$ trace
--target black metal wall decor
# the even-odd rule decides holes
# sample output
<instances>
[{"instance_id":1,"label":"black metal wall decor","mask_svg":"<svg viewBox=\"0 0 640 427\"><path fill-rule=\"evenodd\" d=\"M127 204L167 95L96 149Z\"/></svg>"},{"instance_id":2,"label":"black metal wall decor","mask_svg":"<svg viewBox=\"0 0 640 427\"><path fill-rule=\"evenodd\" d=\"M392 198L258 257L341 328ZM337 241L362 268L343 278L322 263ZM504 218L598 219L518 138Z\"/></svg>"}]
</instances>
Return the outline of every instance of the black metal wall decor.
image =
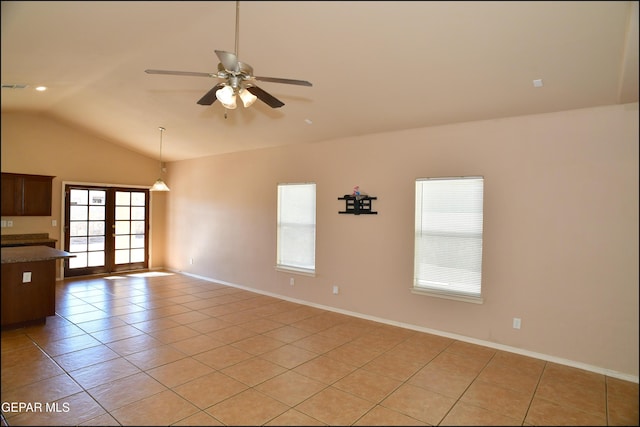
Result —
<instances>
[{"instance_id":1,"label":"black metal wall decor","mask_svg":"<svg viewBox=\"0 0 640 427\"><path fill-rule=\"evenodd\" d=\"M373 197L366 195L346 195L337 199L339 200L345 200L345 210L337 212L340 214L352 214L356 215L367 214L377 214L378 212L372 210L372 201L377 199L377 197Z\"/></svg>"}]
</instances>

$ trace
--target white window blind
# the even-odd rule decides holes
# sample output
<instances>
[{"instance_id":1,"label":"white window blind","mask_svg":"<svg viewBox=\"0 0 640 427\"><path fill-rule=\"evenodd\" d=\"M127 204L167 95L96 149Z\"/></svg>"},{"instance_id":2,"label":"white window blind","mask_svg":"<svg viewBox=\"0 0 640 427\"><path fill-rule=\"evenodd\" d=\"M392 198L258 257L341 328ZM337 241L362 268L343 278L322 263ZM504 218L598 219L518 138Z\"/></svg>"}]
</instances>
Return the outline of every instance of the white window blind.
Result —
<instances>
[{"instance_id":1,"label":"white window blind","mask_svg":"<svg viewBox=\"0 0 640 427\"><path fill-rule=\"evenodd\" d=\"M483 177L463 177L461 178L429 178L416 180L414 277L414 291L476 302L481 302L482 249L483 233Z\"/></svg>"},{"instance_id":2,"label":"white window blind","mask_svg":"<svg viewBox=\"0 0 640 427\"><path fill-rule=\"evenodd\" d=\"M278 184L277 240L277 267L309 273L315 272L316 206L316 183L295 183L293 184Z\"/></svg>"}]
</instances>

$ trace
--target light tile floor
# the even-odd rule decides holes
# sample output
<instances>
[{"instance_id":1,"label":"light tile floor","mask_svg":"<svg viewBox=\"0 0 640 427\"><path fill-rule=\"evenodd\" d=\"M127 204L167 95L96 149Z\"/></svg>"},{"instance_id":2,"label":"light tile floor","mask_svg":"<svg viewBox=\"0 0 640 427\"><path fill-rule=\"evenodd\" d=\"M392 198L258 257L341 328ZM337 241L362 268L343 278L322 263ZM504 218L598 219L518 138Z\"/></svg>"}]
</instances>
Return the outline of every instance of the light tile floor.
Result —
<instances>
[{"instance_id":1,"label":"light tile floor","mask_svg":"<svg viewBox=\"0 0 640 427\"><path fill-rule=\"evenodd\" d=\"M1 332L1 408L9 425L385 425L638 425L638 384L595 373L450 339L343 315L178 274L125 275L87 278L62 281L57 286L57 315L48 318L46 323Z\"/></svg>"}]
</instances>

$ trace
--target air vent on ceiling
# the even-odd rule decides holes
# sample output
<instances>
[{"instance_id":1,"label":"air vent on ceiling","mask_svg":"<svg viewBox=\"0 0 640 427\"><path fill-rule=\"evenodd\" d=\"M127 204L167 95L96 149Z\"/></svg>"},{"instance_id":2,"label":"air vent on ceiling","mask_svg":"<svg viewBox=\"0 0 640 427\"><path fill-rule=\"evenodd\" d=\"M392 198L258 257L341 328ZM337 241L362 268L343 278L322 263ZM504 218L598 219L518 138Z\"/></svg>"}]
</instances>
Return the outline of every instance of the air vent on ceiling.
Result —
<instances>
[{"instance_id":1,"label":"air vent on ceiling","mask_svg":"<svg viewBox=\"0 0 640 427\"><path fill-rule=\"evenodd\" d=\"M2 89L24 89L28 87L28 85L24 84L2 84Z\"/></svg>"}]
</instances>

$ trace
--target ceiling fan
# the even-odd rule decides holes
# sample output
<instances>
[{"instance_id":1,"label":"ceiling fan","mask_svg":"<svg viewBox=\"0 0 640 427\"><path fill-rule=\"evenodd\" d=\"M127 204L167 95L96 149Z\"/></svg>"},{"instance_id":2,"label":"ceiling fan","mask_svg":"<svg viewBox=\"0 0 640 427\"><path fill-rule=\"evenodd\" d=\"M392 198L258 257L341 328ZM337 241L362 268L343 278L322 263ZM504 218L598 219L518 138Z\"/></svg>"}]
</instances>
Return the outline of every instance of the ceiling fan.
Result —
<instances>
[{"instance_id":1,"label":"ceiling fan","mask_svg":"<svg viewBox=\"0 0 640 427\"><path fill-rule=\"evenodd\" d=\"M158 74L203 77L223 79L224 81L217 84L196 102L201 105L211 105L218 99L226 109L233 109L237 108L236 95L242 100L244 107L248 107L254 103L257 98L271 107L276 108L282 107L284 103L256 85L255 81L271 82L305 86L313 86L309 81L302 80L257 76L253 75L253 69L249 64L238 61L239 1L236 2L235 53L218 50L214 50L219 60L218 70L214 73L149 69L144 71L149 74Z\"/></svg>"}]
</instances>

